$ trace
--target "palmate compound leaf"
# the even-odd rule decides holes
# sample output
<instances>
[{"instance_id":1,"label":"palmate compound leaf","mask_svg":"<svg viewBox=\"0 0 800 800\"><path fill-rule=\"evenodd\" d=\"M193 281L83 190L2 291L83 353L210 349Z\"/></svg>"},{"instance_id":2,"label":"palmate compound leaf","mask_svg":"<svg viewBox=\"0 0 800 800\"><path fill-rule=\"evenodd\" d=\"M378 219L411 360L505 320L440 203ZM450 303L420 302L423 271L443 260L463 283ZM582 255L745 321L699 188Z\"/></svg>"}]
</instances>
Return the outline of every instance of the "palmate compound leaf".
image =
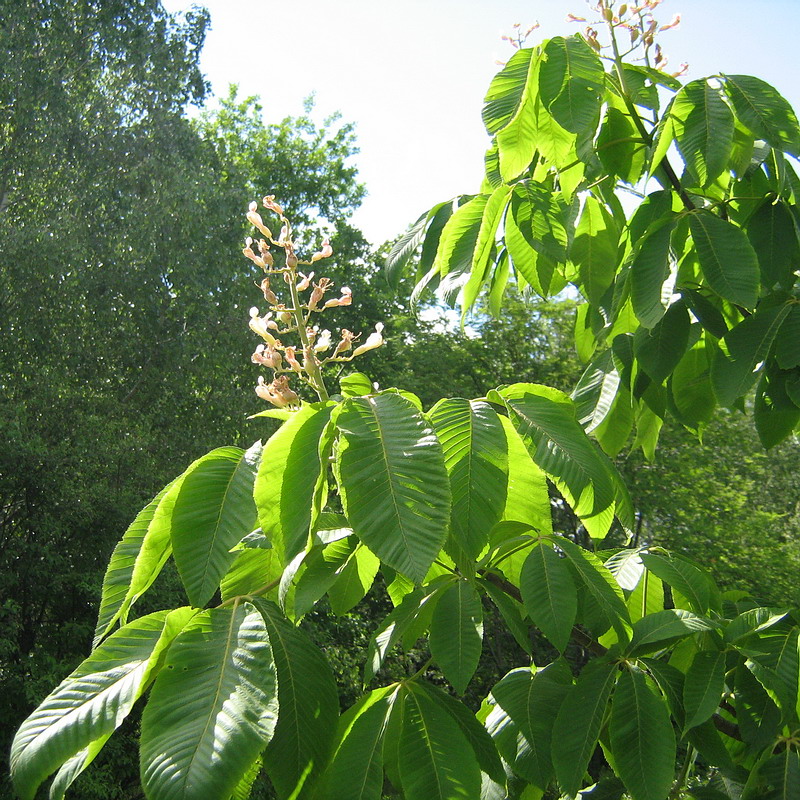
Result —
<instances>
[{"instance_id":1,"label":"palmate compound leaf","mask_svg":"<svg viewBox=\"0 0 800 800\"><path fill-rule=\"evenodd\" d=\"M648 683L644 673L634 665L621 672L614 695L609 725L610 740L616 771L624 783L633 800L665 800L672 786L676 753L675 737L669 713L663 698L654 691Z\"/></svg>"},{"instance_id":2,"label":"palmate compound leaf","mask_svg":"<svg viewBox=\"0 0 800 800\"><path fill-rule=\"evenodd\" d=\"M535 384L514 384L490 393L489 399L501 402L508 408L512 422L528 448L534 461L556 485L593 537L602 538L607 533L615 513L624 527L632 525L632 509L627 491L621 478L612 463L588 437L578 422L574 405L567 396L555 389Z\"/></svg>"},{"instance_id":3,"label":"palmate compound leaf","mask_svg":"<svg viewBox=\"0 0 800 800\"><path fill-rule=\"evenodd\" d=\"M263 758L266 769L279 797L306 797L308 792L299 795L299 790L311 787L325 765L332 748L339 711L338 692L332 672L323 654L300 629L291 624L274 603L258 598L253 601L265 623L274 659L278 685L278 702L280 711L274 734L267 747Z\"/></svg>"},{"instance_id":4,"label":"palmate compound leaf","mask_svg":"<svg viewBox=\"0 0 800 800\"><path fill-rule=\"evenodd\" d=\"M385 563L416 582L422 581L447 537L451 501L449 481L441 446L433 430L409 400L394 392L386 392L367 398L351 398L343 402L335 421L341 435L338 451L337 476L344 509L354 531L369 549Z\"/></svg>"},{"instance_id":5,"label":"palmate compound leaf","mask_svg":"<svg viewBox=\"0 0 800 800\"><path fill-rule=\"evenodd\" d=\"M442 592L434 609L430 627L430 649L433 657L457 693L463 694L478 665L483 645L483 617L481 601L473 583L459 578Z\"/></svg>"},{"instance_id":6,"label":"palmate compound leaf","mask_svg":"<svg viewBox=\"0 0 800 800\"><path fill-rule=\"evenodd\" d=\"M159 668L164 652L195 612L187 607L171 612L161 611L140 618L122 627L101 643L83 663L49 695L22 725L16 735L11 749L11 774L17 793L24 800L33 798L40 783L57 768L65 765L56 780L58 793L62 793L96 755L103 743L124 720Z\"/></svg>"},{"instance_id":7,"label":"palmate compound leaf","mask_svg":"<svg viewBox=\"0 0 800 800\"><path fill-rule=\"evenodd\" d=\"M442 446L452 494L452 504L449 536L445 548L464 572L488 543L490 530L501 516L507 500L509 463L508 446L502 423L493 408L486 401L457 399L443 399L431 409L428 416Z\"/></svg>"},{"instance_id":8,"label":"palmate compound leaf","mask_svg":"<svg viewBox=\"0 0 800 800\"><path fill-rule=\"evenodd\" d=\"M258 519L265 534L270 537L284 565L305 548L313 520L316 496L327 448L330 441L328 426L335 405L331 403L306 404L290 418L265 444L254 488L255 503L258 509Z\"/></svg>"},{"instance_id":9,"label":"palmate compound leaf","mask_svg":"<svg viewBox=\"0 0 800 800\"><path fill-rule=\"evenodd\" d=\"M173 642L164 665L156 680L143 714L140 751L142 784L149 800L227 800L271 738L277 722L278 704L275 665L266 625L260 613L248 603L229 608L216 608L200 612Z\"/></svg>"},{"instance_id":10,"label":"palmate compound leaf","mask_svg":"<svg viewBox=\"0 0 800 800\"><path fill-rule=\"evenodd\" d=\"M171 514L170 531L175 561L190 602L197 607L202 607L211 599L218 587L221 579L235 558L232 548L256 527L257 517L253 496L253 486L262 449L260 442L256 442L248 451L230 447L218 448L193 463L182 478Z\"/></svg>"}]
</instances>

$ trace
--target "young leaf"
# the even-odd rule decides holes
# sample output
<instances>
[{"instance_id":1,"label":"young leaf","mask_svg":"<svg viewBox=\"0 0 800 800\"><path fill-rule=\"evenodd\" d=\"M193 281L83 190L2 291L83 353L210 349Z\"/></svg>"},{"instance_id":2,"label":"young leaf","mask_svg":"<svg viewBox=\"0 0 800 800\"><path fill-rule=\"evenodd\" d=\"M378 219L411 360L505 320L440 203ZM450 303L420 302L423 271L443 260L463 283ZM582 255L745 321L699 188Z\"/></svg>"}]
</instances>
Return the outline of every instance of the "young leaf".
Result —
<instances>
[{"instance_id":1,"label":"young leaf","mask_svg":"<svg viewBox=\"0 0 800 800\"><path fill-rule=\"evenodd\" d=\"M316 403L303 406L266 442L254 488L254 495L260 523L265 534L269 536L283 564L287 564L306 547L313 515L312 511L317 481L322 471L323 464L320 444L335 405Z\"/></svg>"},{"instance_id":2,"label":"young leaf","mask_svg":"<svg viewBox=\"0 0 800 800\"><path fill-rule=\"evenodd\" d=\"M721 297L732 303L750 309L756 306L760 281L760 272L757 257L743 230L706 210L701 210L689 215L689 224L702 272L709 286Z\"/></svg>"},{"instance_id":3,"label":"young leaf","mask_svg":"<svg viewBox=\"0 0 800 800\"><path fill-rule=\"evenodd\" d=\"M404 699L403 717L399 740L399 769L403 792L407 800L469 800L479 796L481 780L478 764L466 739L460 728L449 714L432 701L425 693L409 683Z\"/></svg>"},{"instance_id":4,"label":"young leaf","mask_svg":"<svg viewBox=\"0 0 800 800\"><path fill-rule=\"evenodd\" d=\"M91 655L43 701L22 725L16 734L11 748L10 769L15 788L22 800L32 800L39 785L56 769L65 765L57 780L57 791L63 792L91 761L111 734L126 718L137 699L143 694L159 667L162 655L195 612L185 607L172 612L161 611L140 618L120 628L94 649Z\"/></svg>"},{"instance_id":5,"label":"young leaf","mask_svg":"<svg viewBox=\"0 0 800 800\"><path fill-rule=\"evenodd\" d=\"M290 623L275 604L261 599L255 599L254 603L260 614L266 627L274 659L278 689L278 704L280 711L273 735L263 756L267 771L279 797L290 797L302 786L311 786L327 762L333 743L339 708L337 687L329 665L324 656L302 631Z\"/></svg>"},{"instance_id":6,"label":"young leaf","mask_svg":"<svg viewBox=\"0 0 800 800\"><path fill-rule=\"evenodd\" d=\"M547 542L541 542L532 549L523 566L520 578L520 589L526 611L534 623L559 651L563 653L570 638L577 611L577 591L566 560L559 556Z\"/></svg>"},{"instance_id":7,"label":"young leaf","mask_svg":"<svg viewBox=\"0 0 800 800\"><path fill-rule=\"evenodd\" d=\"M262 448L258 442L245 452L238 448L218 448L195 462L182 478L172 511L170 529L175 562L190 601L196 607L203 607L217 591L220 580L235 558L232 548L257 525L257 513L253 498L253 486Z\"/></svg>"},{"instance_id":8,"label":"young leaf","mask_svg":"<svg viewBox=\"0 0 800 800\"><path fill-rule=\"evenodd\" d=\"M492 80L484 100L482 116L487 132L491 135L495 135L517 117L529 90L527 85L532 64L536 61L537 52L536 48L521 48L514 54Z\"/></svg>"},{"instance_id":9,"label":"young leaf","mask_svg":"<svg viewBox=\"0 0 800 800\"><path fill-rule=\"evenodd\" d=\"M143 714L140 751L142 783L147 796L153 800L206 800L210 797L228 797L272 736L276 724L278 708L275 667L266 627L260 613L246 603L232 609L220 608L200 612L176 639L169 651L165 665L158 676Z\"/></svg>"},{"instance_id":10,"label":"young leaf","mask_svg":"<svg viewBox=\"0 0 800 800\"><path fill-rule=\"evenodd\" d=\"M556 718L553 730L553 741L556 745L552 751L552 760L558 782L565 794L574 796L581 787L589 761L595 749L606 712L607 703L618 672L616 665L603 661L593 661L584 668L575 685L569 689Z\"/></svg>"},{"instance_id":11,"label":"young leaf","mask_svg":"<svg viewBox=\"0 0 800 800\"><path fill-rule=\"evenodd\" d=\"M675 735L665 703L648 685L644 673L636 667L632 666L621 673L614 695L609 726L610 742L617 774L623 781L633 800L663 800L669 792L673 782L676 753Z\"/></svg>"},{"instance_id":12,"label":"young leaf","mask_svg":"<svg viewBox=\"0 0 800 800\"><path fill-rule=\"evenodd\" d=\"M450 531L447 547L448 551L457 563L474 561L488 542L490 530L499 519L506 504L509 466L508 447L503 427L497 414L488 403L478 400L447 399L439 402L427 414L443 449L445 464L449 475L452 500Z\"/></svg>"},{"instance_id":13,"label":"young leaf","mask_svg":"<svg viewBox=\"0 0 800 800\"><path fill-rule=\"evenodd\" d=\"M724 691L726 654L722 651L701 650L695 656L687 673L684 688L684 705L686 716L684 731L706 721L716 711Z\"/></svg>"},{"instance_id":14,"label":"young leaf","mask_svg":"<svg viewBox=\"0 0 800 800\"><path fill-rule=\"evenodd\" d=\"M356 533L373 553L390 566L417 582L421 582L446 539L450 512L450 486L441 446L435 434L409 400L392 391L367 398L350 398L344 402L335 422L342 434L338 454L338 482L346 515Z\"/></svg>"},{"instance_id":15,"label":"young leaf","mask_svg":"<svg viewBox=\"0 0 800 800\"><path fill-rule=\"evenodd\" d=\"M480 598L473 584L460 578L442 592L434 610L430 628L430 649L432 655L458 694L463 694L476 669L481 655L483 639L483 619Z\"/></svg>"}]
</instances>

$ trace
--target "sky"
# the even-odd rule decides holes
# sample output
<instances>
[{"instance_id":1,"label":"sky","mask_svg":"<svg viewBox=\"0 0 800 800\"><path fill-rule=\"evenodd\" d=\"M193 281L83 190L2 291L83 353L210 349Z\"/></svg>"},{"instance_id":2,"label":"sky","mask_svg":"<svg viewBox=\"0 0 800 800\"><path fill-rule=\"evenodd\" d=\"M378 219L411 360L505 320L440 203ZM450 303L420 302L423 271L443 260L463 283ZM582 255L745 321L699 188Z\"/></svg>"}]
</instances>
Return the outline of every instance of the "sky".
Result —
<instances>
[{"instance_id":1,"label":"sky","mask_svg":"<svg viewBox=\"0 0 800 800\"><path fill-rule=\"evenodd\" d=\"M567 12L585 16L589 8L578 0L285 0L205 0L212 21L200 63L215 95L226 95L229 83L239 84L241 96L260 95L267 123L303 113L303 99L313 94L316 100L315 119L340 111L344 120L355 123L360 150L354 160L369 194L353 220L375 246L396 236L433 204L462 193L477 192L482 178L484 152L489 141L480 118L483 96L493 76L514 51L501 37L512 32L513 23L540 24L528 42L581 31L581 26L566 22ZM664 0L656 15L663 24L681 13L681 26L662 34L661 42L669 59L668 72L689 62L689 80L721 72L754 75L774 85L796 109L800 109L798 38L800 31L800 0ZM184 0L162 0L169 12L185 11L193 4Z\"/></svg>"}]
</instances>

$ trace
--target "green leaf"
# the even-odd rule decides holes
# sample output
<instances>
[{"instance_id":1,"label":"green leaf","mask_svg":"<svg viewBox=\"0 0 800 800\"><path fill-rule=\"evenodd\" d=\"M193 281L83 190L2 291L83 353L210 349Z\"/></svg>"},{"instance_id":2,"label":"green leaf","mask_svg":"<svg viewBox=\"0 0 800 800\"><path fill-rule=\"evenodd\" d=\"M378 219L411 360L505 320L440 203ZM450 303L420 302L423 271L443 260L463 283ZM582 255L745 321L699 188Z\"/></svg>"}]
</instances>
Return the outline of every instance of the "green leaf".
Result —
<instances>
[{"instance_id":1,"label":"green leaf","mask_svg":"<svg viewBox=\"0 0 800 800\"><path fill-rule=\"evenodd\" d=\"M662 319L670 299L664 297L663 286L669 275L671 246L671 236L675 226L674 218L671 213L668 217L662 217L648 228L646 236L640 240L634 254L630 275L631 299L634 311L639 322L647 328L652 328ZM631 223L631 233L633 236L633 223Z\"/></svg>"},{"instance_id":2,"label":"green leaf","mask_svg":"<svg viewBox=\"0 0 800 800\"><path fill-rule=\"evenodd\" d=\"M555 264L566 263L568 239L563 210L554 197L552 190L547 185L531 180L525 180L515 184L511 200L511 215L514 222L528 244L540 256L545 257ZM542 281L540 273L539 282L546 293L550 293L552 277Z\"/></svg>"},{"instance_id":3,"label":"green leaf","mask_svg":"<svg viewBox=\"0 0 800 800\"><path fill-rule=\"evenodd\" d=\"M559 556L548 543L541 542L532 549L523 566L520 578L520 589L526 611L534 623L558 650L563 653L569 641L577 612L577 591L566 560Z\"/></svg>"},{"instance_id":4,"label":"green leaf","mask_svg":"<svg viewBox=\"0 0 800 800\"><path fill-rule=\"evenodd\" d=\"M321 652L302 631L289 622L274 603L257 598L253 601L265 624L274 659L278 689L278 706L280 711L273 735L263 756L267 771L279 797L291 797L301 786L311 786L325 766L332 749L339 709L338 691L330 666Z\"/></svg>"},{"instance_id":5,"label":"green leaf","mask_svg":"<svg viewBox=\"0 0 800 800\"><path fill-rule=\"evenodd\" d=\"M598 660L589 663L582 671L575 685L570 688L560 707L553 730L552 741L557 744L552 751L552 760L558 782L565 794L574 796L581 787L589 761L594 751L606 713L607 704L618 671L616 665Z\"/></svg>"},{"instance_id":6,"label":"green leaf","mask_svg":"<svg viewBox=\"0 0 800 800\"><path fill-rule=\"evenodd\" d=\"M518 645L528 654L532 656L532 647L529 634L529 625L523 619L523 610L522 605L510 597L499 587L487 580L481 580L480 585L495 604L508 628Z\"/></svg>"},{"instance_id":7,"label":"green leaf","mask_svg":"<svg viewBox=\"0 0 800 800\"><path fill-rule=\"evenodd\" d=\"M345 401L336 419L341 435L338 457L339 486L346 515L359 538L385 563L417 582L421 582L446 539L450 512L450 487L441 446L434 432L410 401L396 393L388 392L368 398L352 398Z\"/></svg>"},{"instance_id":8,"label":"green leaf","mask_svg":"<svg viewBox=\"0 0 800 800\"><path fill-rule=\"evenodd\" d=\"M753 411L754 422L762 445L767 449L774 447L791 435L800 420L800 409L788 392L788 387L796 378L793 372L785 372L777 369L774 363L767 363L757 388Z\"/></svg>"},{"instance_id":9,"label":"green leaf","mask_svg":"<svg viewBox=\"0 0 800 800\"><path fill-rule=\"evenodd\" d=\"M91 655L45 699L25 721L15 735L11 750L10 770L16 791L23 800L32 800L38 787L47 776L63 764L68 768L56 778L57 790L62 793L93 759L107 739L129 714L135 702L144 692L160 666L164 652L195 612L184 607L173 612L161 611L140 618L120 628L94 649Z\"/></svg>"},{"instance_id":10,"label":"green leaf","mask_svg":"<svg viewBox=\"0 0 800 800\"><path fill-rule=\"evenodd\" d=\"M717 710L724 690L726 653L721 651L700 650L695 656L687 672L684 688L684 705L686 716L684 731L706 721Z\"/></svg>"},{"instance_id":11,"label":"green leaf","mask_svg":"<svg viewBox=\"0 0 800 800\"><path fill-rule=\"evenodd\" d=\"M606 116L597 139L597 154L606 171L611 175L615 175L628 184L635 184L641 176L645 165L647 147L629 114L624 110L609 104Z\"/></svg>"},{"instance_id":12,"label":"green leaf","mask_svg":"<svg viewBox=\"0 0 800 800\"><path fill-rule=\"evenodd\" d=\"M634 353L643 371L657 384L662 383L672 372L685 354L689 342L690 328L691 324L687 308L683 302L679 300L668 308L661 320L648 331L646 327L641 327L634 336Z\"/></svg>"},{"instance_id":13,"label":"green leaf","mask_svg":"<svg viewBox=\"0 0 800 800\"><path fill-rule=\"evenodd\" d=\"M754 308L757 302L760 279L760 272L757 257L744 231L731 223L721 219L709 211L701 210L689 215L689 224L702 272L708 284L718 295L734 304L750 309Z\"/></svg>"},{"instance_id":14,"label":"green leaf","mask_svg":"<svg viewBox=\"0 0 800 800\"><path fill-rule=\"evenodd\" d=\"M502 763L492 740L486 729L464 703L459 701L440 689L427 683L419 682L414 684L414 690L423 692L426 696L448 713L458 725L468 742L475 756L482 771L488 775L498 784L505 785L506 777Z\"/></svg>"},{"instance_id":15,"label":"green leaf","mask_svg":"<svg viewBox=\"0 0 800 800\"><path fill-rule=\"evenodd\" d=\"M733 144L734 118L719 89L713 88L704 78L687 83L675 97L671 111L677 146L696 185L701 188L707 187L727 168Z\"/></svg>"},{"instance_id":16,"label":"green leaf","mask_svg":"<svg viewBox=\"0 0 800 800\"><path fill-rule=\"evenodd\" d=\"M612 464L588 438L576 419L574 406L567 396L552 388L531 384L517 384L499 389L499 396L511 412L512 422L526 445L533 459L555 484L594 537L603 537L610 526L616 506L625 523L629 522L625 508L616 505L621 482Z\"/></svg>"},{"instance_id":17,"label":"green leaf","mask_svg":"<svg viewBox=\"0 0 800 800\"><path fill-rule=\"evenodd\" d=\"M169 491L171 496L164 505L171 509L177 490L170 492L175 482L166 487L138 514L114 549L105 574L99 613L92 647L97 645L119 619L125 624L130 607L149 587L158 575L171 552L171 545L167 521L169 517L163 511L155 513Z\"/></svg>"},{"instance_id":18,"label":"green leaf","mask_svg":"<svg viewBox=\"0 0 800 800\"><path fill-rule=\"evenodd\" d=\"M433 657L457 693L463 694L477 667L482 650L483 630L483 618L480 598L473 584L460 578L443 591L433 612L430 629L430 649Z\"/></svg>"},{"instance_id":19,"label":"green leaf","mask_svg":"<svg viewBox=\"0 0 800 800\"><path fill-rule=\"evenodd\" d=\"M451 273L458 275L466 275L470 271L475 247L482 222L483 214L489 195L482 195L475 196L456 210L444 225L432 269L442 278Z\"/></svg>"},{"instance_id":20,"label":"green leaf","mask_svg":"<svg viewBox=\"0 0 800 800\"><path fill-rule=\"evenodd\" d=\"M274 549L265 550L261 549L251 549L238 552L235 561L220 582L220 588L221 596L224 601L236 596L259 594L263 593L265 587L274 584L272 590L274 591L283 571L283 567Z\"/></svg>"},{"instance_id":21,"label":"green leaf","mask_svg":"<svg viewBox=\"0 0 800 800\"><path fill-rule=\"evenodd\" d=\"M481 780L478 764L464 735L451 716L431 700L426 693L416 688L413 683L408 683L404 701L403 717L399 740L399 769L404 797L410 800L471 800L479 796Z\"/></svg>"},{"instance_id":22,"label":"green leaf","mask_svg":"<svg viewBox=\"0 0 800 800\"><path fill-rule=\"evenodd\" d=\"M775 351L776 360L781 369L789 370L800 365L800 304L792 304L777 336Z\"/></svg>"},{"instance_id":23,"label":"green leaf","mask_svg":"<svg viewBox=\"0 0 800 800\"><path fill-rule=\"evenodd\" d=\"M436 601L439 595L440 585L432 586L428 585L425 590L418 588L407 594L391 613L382 622L375 631L369 642L364 668L364 685L369 684L382 665L389 651L405 632L427 605Z\"/></svg>"},{"instance_id":24,"label":"green leaf","mask_svg":"<svg viewBox=\"0 0 800 800\"><path fill-rule=\"evenodd\" d=\"M760 268L762 282L767 288L778 284L788 289L794 282L794 272L800 259L800 245L791 213L780 199L773 201L765 200L750 218L746 227L747 236L757 256Z\"/></svg>"},{"instance_id":25,"label":"green leaf","mask_svg":"<svg viewBox=\"0 0 800 800\"><path fill-rule=\"evenodd\" d=\"M195 607L202 607L211 599L235 557L231 549L257 525L257 513L253 498L253 486L262 448L258 441L247 451L230 447L217 449L194 462L182 477L171 515L170 530L175 561L189 600Z\"/></svg>"},{"instance_id":26,"label":"green leaf","mask_svg":"<svg viewBox=\"0 0 800 800\"><path fill-rule=\"evenodd\" d=\"M682 727L685 716L683 705L683 697L685 682L685 676L681 671L668 662L649 658L641 658L640 663L649 673L659 687L667 702L670 712L678 725Z\"/></svg>"},{"instance_id":27,"label":"green leaf","mask_svg":"<svg viewBox=\"0 0 800 800\"><path fill-rule=\"evenodd\" d=\"M572 398L575 403L578 421L587 433L595 431L607 418L618 395L620 379L613 357L612 351L608 349L599 354L590 362L572 393Z\"/></svg>"},{"instance_id":28,"label":"green leaf","mask_svg":"<svg viewBox=\"0 0 800 800\"><path fill-rule=\"evenodd\" d=\"M329 797L335 797L341 800L381 800L383 784L383 760L384 736L389 716L392 711L396 695L396 686L388 686L374 691L363 697L340 718L336 739L335 751L321 783L321 789L314 796L319 800Z\"/></svg>"},{"instance_id":29,"label":"green leaf","mask_svg":"<svg viewBox=\"0 0 800 800\"><path fill-rule=\"evenodd\" d=\"M399 237L392 247L385 261L385 273L387 281L393 289L397 288L404 267L409 261L425 238L427 229L433 210L423 213L409 229Z\"/></svg>"},{"instance_id":30,"label":"green leaf","mask_svg":"<svg viewBox=\"0 0 800 800\"><path fill-rule=\"evenodd\" d=\"M689 600L695 612L699 614L705 614L710 608L719 608L719 603L718 591L709 575L701 568L690 561L673 554L664 555L656 553L643 553L641 557L647 569L674 588Z\"/></svg>"},{"instance_id":31,"label":"green leaf","mask_svg":"<svg viewBox=\"0 0 800 800\"><path fill-rule=\"evenodd\" d=\"M272 736L276 724L278 708L275 668L267 630L260 613L246 603L232 609L220 608L201 611L173 642L164 667L158 675L143 715L140 751L142 786L151 800L203 800L230 795Z\"/></svg>"},{"instance_id":32,"label":"green leaf","mask_svg":"<svg viewBox=\"0 0 800 800\"><path fill-rule=\"evenodd\" d=\"M339 380L341 394L346 397L371 395L374 391L372 383L366 374L355 372L342 377Z\"/></svg>"},{"instance_id":33,"label":"green leaf","mask_svg":"<svg viewBox=\"0 0 800 800\"><path fill-rule=\"evenodd\" d=\"M757 78L744 75L723 75L726 90L739 120L750 129L755 136L764 139L772 146L800 158L800 127L796 116L789 103L772 86Z\"/></svg>"},{"instance_id":34,"label":"green leaf","mask_svg":"<svg viewBox=\"0 0 800 800\"><path fill-rule=\"evenodd\" d=\"M540 69L539 87L543 103L558 123L567 130L577 134L583 134L594 131L598 123L601 98L604 86L605 74L602 63L597 55L578 34L568 38L556 37L548 41L544 49L544 59Z\"/></svg>"},{"instance_id":35,"label":"green leaf","mask_svg":"<svg viewBox=\"0 0 800 800\"><path fill-rule=\"evenodd\" d=\"M482 116L487 132L491 135L496 134L510 123L518 114L527 94L527 84L532 65L536 62L537 48L521 48L514 54L492 80L484 100Z\"/></svg>"},{"instance_id":36,"label":"green leaf","mask_svg":"<svg viewBox=\"0 0 800 800\"><path fill-rule=\"evenodd\" d=\"M710 369L711 359L708 347L704 339L700 339L685 354L673 371L669 385L677 416L681 423L696 431L701 431L704 426L711 421L716 404L716 398L712 386Z\"/></svg>"},{"instance_id":37,"label":"green leaf","mask_svg":"<svg viewBox=\"0 0 800 800\"><path fill-rule=\"evenodd\" d=\"M380 560L361 544L358 544L342 566L336 571L336 580L328 590L328 596L333 613L340 616L347 613L362 600L372 585L380 567Z\"/></svg>"},{"instance_id":38,"label":"green leaf","mask_svg":"<svg viewBox=\"0 0 800 800\"><path fill-rule=\"evenodd\" d=\"M618 268L619 252L619 232L612 216L598 200L589 194L586 198L583 210L575 231L575 237L569 252L570 259L578 267L581 293L594 305L600 305L601 300L613 282Z\"/></svg>"},{"instance_id":39,"label":"green leaf","mask_svg":"<svg viewBox=\"0 0 800 800\"><path fill-rule=\"evenodd\" d=\"M449 477L452 500L449 538L446 548L457 563L467 568L468 563L475 560L488 542L491 529L500 518L507 501L509 458L506 436L498 415L489 404L482 400L445 399L436 404L427 415L442 446L445 463Z\"/></svg>"},{"instance_id":40,"label":"green leaf","mask_svg":"<svg viewBox=\"0 0 800 800\"><path fill-rule=\"evenodd\" d=\"M644 673L632 666L621 673L614 695L609 726L610 741L617 774L623 781L633 800L665 800L673 782L676 753L675 737L667 708L662 698L656 695L648 685Z\"/></svg>"},{"instance_id":41,"label":"green leaf","mask_svg":"<svg viewBox=\"0 0 800 800\"><path fill-rule=\"evenodd\" d=\"M791 307L788 303L759 308L753 315L747 317L729 331L721 341L722 346L716 353L711 365L711 379L715 394L720 404L724 406L732 406L738 398L747 393L756 381L758 366L767 356L774 340Z\"/></svg>"},{"instance_id":42,"label":"green leaf","mask_svg":"<svg viewBox=\"0 0 800 800\"><path fill-rule=\"evenodd\" d=\"M795 750L787 748L769 758L759 772L767 783L769 793L764 796L764 800L792 800L800 795L800 754Z\"/></svg>"},{"instance_id":43,"label":"green leaf","mask_svg":"<svg viewBox=\"0 0 800 800\"><path fill-rule=\"evenodd\" d=\"M629 647L630 652L640 654L664 647L666 642L685 637L701 631L714 630L716 626L709 620L684 609L666 609L644 616L635 622L633 626L633 636Z\"/></svg>"},{"instance_id":44,"label":"green leaf","mask_svg":"<svg viewBox=\"0 0 800 800\"><path fill-rule=\"evenodd\" d=\"M747 648L740 645L739 649L750 655L747 666L779 706L788 720L797 718L798 694L798 672L800 668L798 652L798 629L787 623L781 623L760 634L757 643L747 642Z\"/></svg>"},{"instance_id":45,"label":"green leaf","mask_svg":"<svg viewBox=\"0 0 800 800\"><path fill-rule=\"evenodd\" d=\"M516 84L506 96L507 100L516 102L513 113L496 133L496 141L498 149L498 164L501 179L507 182L513 181L528 168L535 155L538 142L537 130L536 91L540 59L538 49L533 49L527 61L521 60L513 66L516 76Z\"/></svg>"},{"instance_id":46,"label":"green leaf","mask_svg":"<svg viewBox=\"0 0 800 800\"><path fill-rule=\"evenodd\" d=\"M594 554L576 545L564 537L553 537L553 541L563 550L579 580L579 585L583 585L598 606L609 625L613 627L621 641L629 641L632 628L629 614L621 588L611 573Z\"/></svg>"},{"instance_id":47,"label":"green leaf","mask_svg":"<svg viewBox=\"0 0 800 800\"><path fill-rule=\"evenodd\" d=\"M314 403L302 406L265 444L259 469L255 482L254 493L260 524L265 534L269 536L284 565L306 547L313 518L313 507L316 485L322 471L323 459L320 449L334 406L333 404Z\"/></svg>"},{"instance_id":48,"label":"green leaf","mask_svg":"<svg viewBox=\"0 0 800 800\"><path fill-rule=\"evenodd\" d=\"M464 287L462 295L462 323L468 311L474 304L482 288L489 278L494 261L493 257L498 226L505 213L512 187L501 185L491 194L484 207L481 223L474 249L469 278Z\"/></svg>"},{"instance_id":49,"label":"green leaf","mask_svg":"<svg viewBox=\"0 0 800 800\"><path fill-rule=\"evenodd\" d=\"M740 662L735 673L735 681L737 721L744 741L755 751L761 750L774 742L776 731L781 721L781 711L745 664Z\"/></svg>"},{"instance_id":50,"label":"green leaf","mask_svg":"<svg viewBox=\"0 0 800 800\"><path fill-rule=\"evenodd\" d=\"M498 705L490 712L485 724L503 758L510 764L514 772L540 788L545 788L553 776L551 741L556 712L572 687L571 671L562 659L534 673L528 668L514 669L493 687L492 694Z\"/></svg>"}]
</instances>

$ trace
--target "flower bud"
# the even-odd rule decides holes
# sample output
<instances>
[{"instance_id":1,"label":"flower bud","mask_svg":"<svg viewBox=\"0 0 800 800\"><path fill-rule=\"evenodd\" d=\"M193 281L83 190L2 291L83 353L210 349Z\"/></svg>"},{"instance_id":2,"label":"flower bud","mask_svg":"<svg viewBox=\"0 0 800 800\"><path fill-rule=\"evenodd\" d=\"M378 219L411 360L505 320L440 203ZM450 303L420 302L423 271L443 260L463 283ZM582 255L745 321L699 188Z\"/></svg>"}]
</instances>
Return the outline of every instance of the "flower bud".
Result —
<instances>
[{"instance_id":1,"label":"flower bud","mask_svg":"<svg viewBox=\"0 0 800 800\"><path fill-rule=\"evenodd\" d=\"M336 348L333 357L336 357L345 352L351 349L354 334L350 331L346 329L341 329L341 339Z\"/></svg>"},{"instance_id":2,"label":"flower bud","mask_svg":"<svg viewBox=\"0 0 800 800\"><path fill-rule=\"evenodd\" d=\"M308 289L313 278L315 273L313 271L307 275L303 273L297 273L303 277L296 285L297 290L301 292Z\"/></svg>"},{"instance_id":3,"label":"flower bud","mask_svg":"<svg viewBox=\"0 0 800 800\"><path fill-rule=\"evenodd\" d=\"M286 259L286 264L289 269L295 270L298 264L298 259L293 250L287 248Z\"/></svg>"},{"instance_id":4,"label":"flower bud","mask_svg":"<svg viewBox=\"0 0 800 800\"><path fill-rule=\"evenodd\" d=\"M620 18L624 16L627 11L628 8L626 3L623 3L619 8L618 10L618 14Z\"/></svg>"},{"instance_id":5,"label":"flower bud","mask_svg":"<svg viewBox=\"0 0 800 800\"><path fill-rule=\"evenodd\" d=\"M296 348L291 346L287 346L284 351L286 358L286 360L292 370L298 373L302 373L303 369L302 365L298 361L296 357Z\"/></svg>"},{"instance_id":6,"label":"flower bud","mask_svg":"<svg viewBox=\"0 0 800 800\"><path fill-rule=\"evenodd\" d=\"M613 11L607 7L603 9L602 14L603 18L608 22L611 22L613 19Z\"/></svg>"},{"instance_id":7,"label":"flower bud","mask_svg":"<svg viewBox=\"0 0 800 800\"><path fill-rule=\"evenodd\" d=\"M332 281L326 277L321 277L318 283L314 284L314 288L310 297L308 304L309 310L315 310L320 302L323 298L326 291L333 286Z\"/></svg>"},{"instance_id":8,"label":"flower bud","mask_svg":"<svg viewBox=\"0 0 800 800\"><path fill-rule=\"evenodd\" d=\"M245 242L245 246L242 251L243 255L251 260L255 264L263 269L266 269L266 264L264 260L261 256L256 256L251 246L253 241L249 236Z\"/></svg>"},{"instance_id":9,"label":"flower bud","mask_svg":"<svg viewBox=\"0 0 800 800\"><path fill-rule=\"evenodd\" d=\"M332 255L333 251L328 239L324 239L321 250L313 254L311 258L311 262L313 263L321 259L329 257Z\"/></svg>"}]
</instances>

